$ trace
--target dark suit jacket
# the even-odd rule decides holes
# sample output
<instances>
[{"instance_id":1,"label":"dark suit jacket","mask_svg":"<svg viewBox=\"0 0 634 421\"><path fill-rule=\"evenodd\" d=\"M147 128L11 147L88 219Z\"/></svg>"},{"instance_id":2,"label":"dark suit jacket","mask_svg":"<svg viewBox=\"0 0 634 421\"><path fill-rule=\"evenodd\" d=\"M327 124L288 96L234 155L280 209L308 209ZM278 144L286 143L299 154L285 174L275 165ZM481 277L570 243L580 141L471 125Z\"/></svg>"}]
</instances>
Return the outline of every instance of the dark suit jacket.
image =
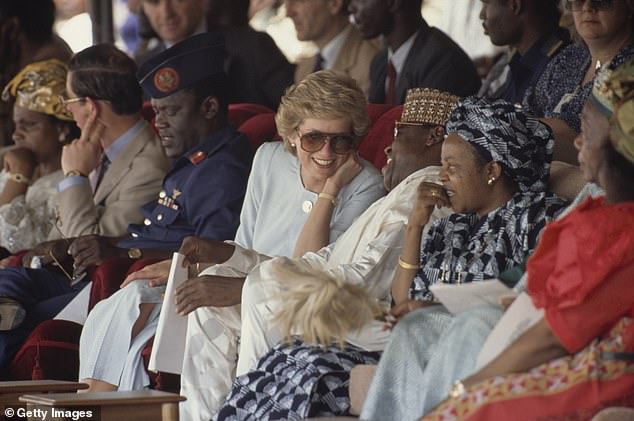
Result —
<instances>
[{"instance_id":1,"label":"dark suit jacket","mask_svg":"<svg viewBox=\"0 0 634 421\"><path fill-rule=\"evenodd\" d=\"M462 97L477 94L481 82L473 63L467 55L457 44L441 31L426 24L418 32L411 49L407 57L396 87L396 99L399 104L404 103L407 90L411 88L433 88L448 92ZM387 65L388 51L385 47L375 58L371 64L370 73L371 84L369 102L374 103L385 103L385 83L387 75Z\"/></svg>"},{"instance_id":2,"label":"dark suit jacket","mask_svg":"<svg viewBox=\"0 0 634 421\"><path fill-rule=\"evenodd\" d=\"M224 34L227 54L224 67L230 81L229 102L234 103L248 102L263 105L276 110L285 89L294 82L294 66L290 64L269 35L246 26L244 27L216 27L215 29ZM136 60L138 64L165 50L165 46L163 43L137 56Z\"/></svg>"},{"instance_id":3,"label":"dark suit jacket","mask_svg":"<svg viewBox=\"0 0 634 421\"><path fill-rule=\"evenodd\" d=\"M231 85L230 98L232 103L246 102L264 105L274 110L278 107L281 98L286 88L294 82L294 66L290 64L269 35L247 27L220 28L225 36L226 49L228 53L228 59L225 66Z\"/></svg>"}]
</instances>

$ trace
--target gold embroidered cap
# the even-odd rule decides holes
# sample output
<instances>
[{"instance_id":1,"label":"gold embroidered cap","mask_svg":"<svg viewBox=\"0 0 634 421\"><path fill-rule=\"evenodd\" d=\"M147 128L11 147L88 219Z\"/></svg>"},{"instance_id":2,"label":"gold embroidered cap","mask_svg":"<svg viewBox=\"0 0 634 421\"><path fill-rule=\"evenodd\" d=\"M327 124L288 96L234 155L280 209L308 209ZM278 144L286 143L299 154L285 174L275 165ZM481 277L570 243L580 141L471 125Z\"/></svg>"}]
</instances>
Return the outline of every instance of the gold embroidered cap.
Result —
<instances>
[{"instance_id":1,"label":"gold embroidered cap","mask_svg":"<svg viewBox=\"0 0 634 421\"><path fill-rule=\"evenodd\" d=\"M460 98L454 95L434 89L423 88L408 89L400 121L401 123L411 123L435 125L445 125L451 113L456 106Z\"/></svg>"},{"instance_id":2,"label":"gold embroidered cap","mask_svg":"<svg viewBox=\"0 0 634 421\"><path fill-rule=\"evenodd\" d=\"M612 70L602 71L597 77L593 87L591 99L593 105L610 120L610 139L616 150L634 164L634 58L630 60Z\"/></svg>"},{"instance_id":3,"label":"gold embroidered cap","mask_svg":"<svg viewBox=\"0 0 634 421\"><path fill-rule=\"evenodd\" d=\"M66 65L61 61L56 59L51 59L43 61L32 63L24 67L5 87L2 93L2 100L9 101L12 97L16 98L16 105L33 111L51 115L61 120L72 121L72 116L66 109L62 101L65 93L65 88L67 69Z\"/></svg>"}]
</instances>

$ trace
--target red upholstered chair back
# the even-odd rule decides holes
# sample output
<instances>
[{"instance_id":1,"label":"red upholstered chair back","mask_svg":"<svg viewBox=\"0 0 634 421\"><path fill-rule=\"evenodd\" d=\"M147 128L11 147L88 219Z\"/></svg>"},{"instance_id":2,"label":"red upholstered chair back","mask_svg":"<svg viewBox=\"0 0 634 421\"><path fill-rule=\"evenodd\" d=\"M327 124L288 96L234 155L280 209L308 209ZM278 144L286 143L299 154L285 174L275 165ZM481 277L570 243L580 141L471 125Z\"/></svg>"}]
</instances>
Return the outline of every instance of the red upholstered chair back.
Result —
<instances>
[{"instance_id":1,"label":"red upholstered chair back","mask_svg":"<svg viewBox=\"0 0 634 421\"><path fill-rule=\"evenodd\" d=\"M148 122L154 127L155 123L155 115L151 102L148 100L143 102L141 113L143 118Z\"/></svg>"},{"instance_id":2,"label":"red upholstered chair back","mask_svg":"<svg viewBox=\"0 0 634 421\"><path fill-rule=\"evenodd\" d=\"M374 123L365 137L361 142L359 146L359 152L360 156L372 163L376 168L380 169L386 164L386 157L384 151L385 148L392 143L394 130L395 121L400 118L402 110L402 106L391 107L387 106L388 108L384 109L382 113L376 116ZM370 104L370 109L377 105L384 107L386 106L382 104Z\"/></svg>"},{"instance_id":3,"label":"red upholstered chair back","mask_svg":"<svg viewBox=\"0 0 634 421\"><path fill-rule=\"evenodd\" d=\"M394 107L393 105L383 104L377 104L369 103L368 106L368 115L373 125L374 125L381 116Z\"/></svg>"},{"instance_id":4,"label":"red upholstered chair back","mask_svg":"<svg viewBox=\"0 0 634 421\"><path fill-rule=\"evenodd\" d=\"M238 127L238 131L246 135L253 151L255 152L260 145L265 142L275 140L280 140L276 127L274 118L275 114L271 112L267 113L264 113L253 116L244 122Z\"/></svg>"},{"instance_id":5,"label":"red upholstered chair back","mask_svg":"<svg viewBox=\"0 0 634 421\"><path fill-rule=\"evenodd\" d=\"M262 114L274 114L274 111L267 107L259 104L243 103L237 103L233 104L230 104L228 108L228 118L231 125L237 129L244 123L253 117Z\"/></svg>"}]
</instances>

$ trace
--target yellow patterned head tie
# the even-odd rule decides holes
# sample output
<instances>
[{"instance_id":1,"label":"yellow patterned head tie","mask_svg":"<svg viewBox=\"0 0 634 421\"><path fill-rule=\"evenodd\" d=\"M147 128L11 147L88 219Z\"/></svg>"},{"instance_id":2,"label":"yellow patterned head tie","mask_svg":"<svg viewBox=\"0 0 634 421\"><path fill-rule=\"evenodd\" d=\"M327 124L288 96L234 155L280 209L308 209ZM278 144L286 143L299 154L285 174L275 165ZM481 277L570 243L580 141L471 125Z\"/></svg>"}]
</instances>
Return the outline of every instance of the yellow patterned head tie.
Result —
<instances>
[{"instance_id":1,"label":"yellow patterned head tie","mask_svg":"<svg viewBox=\"0 0 634 421\"><path fill-rule=\"evenodd\" d=\"M460 98L456 96L438 90L425 88L408 89L403 109L400 122L404 123L445 126L449 116L456 106Z\"/></svg>"},{"instance_id":2,"label":"yellow patterned head tie","mask_svg":"<svg viewBox=\"0 0 634 421\"><path fill-rule=\"evenodd\" d=\"M616 150L634 164L634 58L630 60L610 71L601 72L596 78L590 99L595 107L610 120L610 139Z\"/></svg>"},{"instance_id":3,"label":"yellow patterned head tie","mask_svg":"<svg viewBox=\"0 0 634 421\"><path fill-rule=\"evenodd\" d=\"M15 97L16 105L32 111L43 113L65 121L73 121L72 117L62 102L65 92L65 88L67 69L66 65L61 61L56 59L49 60L32 63L26 66L7 84L2 93L2 101L8 101Z\"/></svg>"}]
</instances>

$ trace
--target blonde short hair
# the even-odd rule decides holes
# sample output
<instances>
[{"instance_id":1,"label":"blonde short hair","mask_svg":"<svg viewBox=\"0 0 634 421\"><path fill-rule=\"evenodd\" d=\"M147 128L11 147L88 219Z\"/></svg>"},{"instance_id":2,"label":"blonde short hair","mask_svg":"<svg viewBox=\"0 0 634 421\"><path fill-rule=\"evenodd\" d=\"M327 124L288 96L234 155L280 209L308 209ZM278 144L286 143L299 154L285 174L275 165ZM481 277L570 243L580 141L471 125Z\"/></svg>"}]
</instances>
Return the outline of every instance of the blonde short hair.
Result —
<instances>
[{"instance_id":1,"label":"blonde short hair","mask_svg":"<svg viewBox=\"0 0 634 421\"><path fill-rule=\"evenodd\" d=\"M288 89L283 97L275 118L278 132L284 142L284 148L295 155L295 149L290 146L289 137L293 135L304 120L309 118L326 120L345 119L350 121L352 128L352 133L359 138L366 135L370 124L367 108L367 100L355 80L345 75L332 71L327 70L313 73Z\"/></svg>"}]
</instances>

